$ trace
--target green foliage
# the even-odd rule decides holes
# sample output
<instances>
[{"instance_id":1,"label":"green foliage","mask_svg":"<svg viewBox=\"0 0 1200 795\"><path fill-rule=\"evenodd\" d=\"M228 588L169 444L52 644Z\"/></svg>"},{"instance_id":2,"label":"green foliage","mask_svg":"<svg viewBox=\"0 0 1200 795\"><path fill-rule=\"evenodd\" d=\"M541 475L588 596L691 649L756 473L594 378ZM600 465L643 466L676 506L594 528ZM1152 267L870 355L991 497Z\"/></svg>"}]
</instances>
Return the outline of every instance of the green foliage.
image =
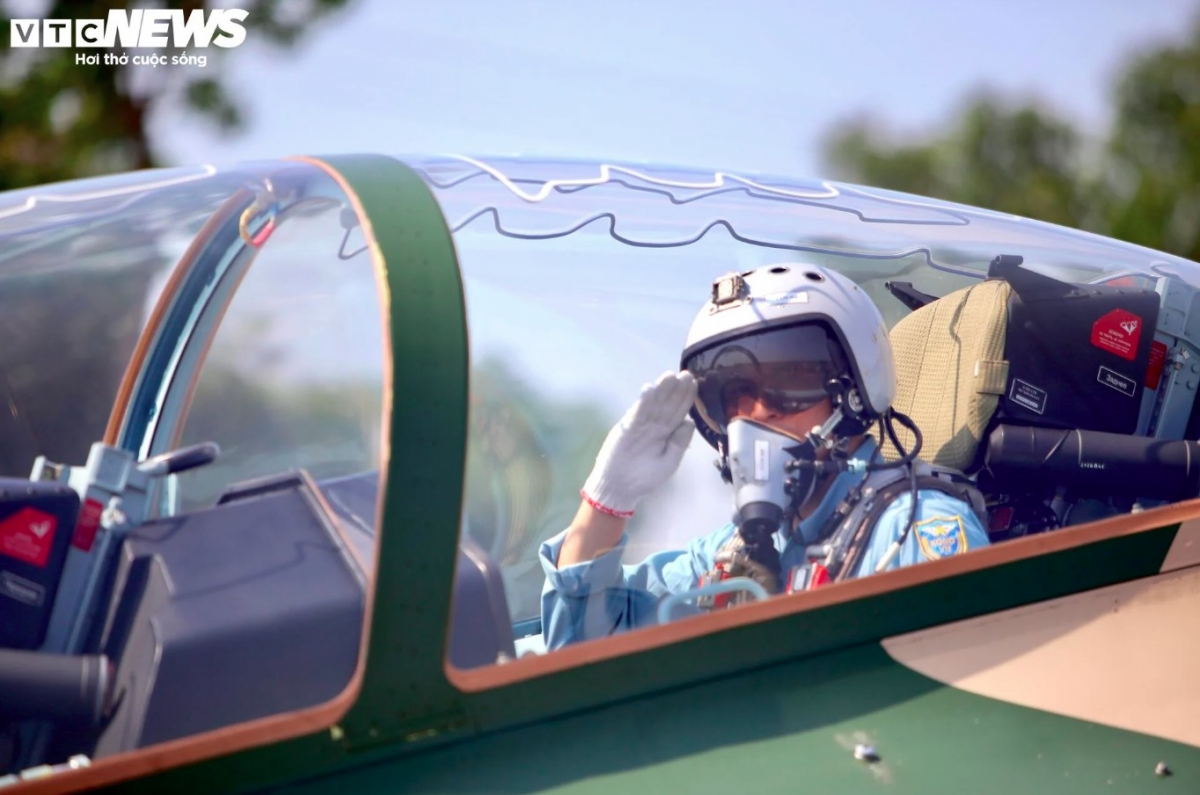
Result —
<instances>
[{"instance_id":1,"label":"green foliage","mask_svg":"<svg viewBox=\"0 0 1200 795\"><path fill-rule=\"evenodd\" d=\"M1200 23L1196 24L1186 45L1152 51L1135 60L1119 79L1115 92L1116 117L1110 143L1110 156L1113 160L1112 199L1106 208L1105 222L1112 234L1134 242L1200 260L1200 68Z\"/></svg>"},{"instance_id":2,"label":"green foliage","mask_svg":"<svg viewBox=\"0 0 1200 795\"><path fill-rule=\"evenodd\" d=\"M1081 137L1066 122L1033 105L1013 107L986 93L971 98L956 123L945 133L923 142L895 143L875 132L877 125L862 117L837 128L826 143L826 159L839 176L866 184L935 197L1072 226L1087 225L1090 208L1086 199L1091 192L1081 168Z\"/></svg>"},{"instance_id":3,"label":"green foliage","mask_svg":"<svg viewBox=\"0 0 1200 795\"><path fill-rule=\"evenodd\" d=\"M1195 259L1200 259L1200 19L1184 45L1150 50L1127 64L1114 87L1114 121L1101 146L1091 147L1073 126L1036 102L1017 104L986 93L971 97L944 133L906 142L878 131L880 126L864 116L841 124L825 140L825 160L834 174L847 180L965 203L1097 232Z\"/></svg>"},{"instance_id":4,"label":"green foliage","mask_svg":"<svg viewBox=\"0 0 1200 795\"><path fill-rule=\"evenodd\" d=\"M150 114L160 109L183 109L227 132L238 129L245 121L245 113L240 102L230 92L221 64L231 51L209 46L202 53L208 57L207 67L170 66L154 67L75 63L76 50L72 48L8 48L0 51L0 190L159 165L145 125ZM249 13L244 23L248 44L265 42L282 47L293 47L314 24L348 5L349 0L312 0L300 3L277 0L245 0L237 5ZM187 12L221 7L216 3L181 0L166 2L114 2L110 0L53 0L40 17L52 19L104 19L110 9L135 8L179 9ZM0 1L0 29L8 29L12 11Z\"/></svg>"},{"instance_id":5,"label":"green foliage","mask_svg":"<svg viewBox=\"0 0 1200 795\"><path fill-rule=\"evenodd\" d=\"M468 533L502 566L506 580L510 613L519 618L536 615L544 576L536 557L540 542L567 527L579 506L579 489L590 471L610 424L601 407L588 403L554 399L522 380L507 360L493 357L482 360L471 372L471 407L467 457L466 510Z\"/></svg>"},{"instance_id":6,"label":"green foliage","mask_svg":"<svg viewBox=\"0 0 1200 795\"><path fill-rule=\"evenodd\" d=\"M247 372L211 358L202 370L183 431L180 447L205 441L217 441L223 453L214 464L180 475L179 482L182 509L189 510L211 506L230 484L302 467L317 479L345 476L378 468L376 444L379 424L371 419L382 416L382 384L367 378L288 383L254 368Z\"/></svg>"}]
</instances>

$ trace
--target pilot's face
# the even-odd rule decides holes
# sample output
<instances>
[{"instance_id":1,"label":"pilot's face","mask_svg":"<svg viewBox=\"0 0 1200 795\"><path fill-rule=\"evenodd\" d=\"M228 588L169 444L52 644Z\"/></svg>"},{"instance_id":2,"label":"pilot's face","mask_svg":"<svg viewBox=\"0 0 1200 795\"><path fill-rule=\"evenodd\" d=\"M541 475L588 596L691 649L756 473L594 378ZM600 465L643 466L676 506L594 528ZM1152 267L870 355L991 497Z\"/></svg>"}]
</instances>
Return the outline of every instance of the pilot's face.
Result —
<instances>
[{"instance_id":1,"label":"pilot's face","mask_svg":"<svg viewBox=\"0 0 1200 795\"><path fill-rule=\"evenodd\" d=\"M727 397L726 408L730 419L743 418L753 420L785 432L802 440L813 428L822 424L832 415L832 404L828 397L804 410L788 413L775 406L757 394L744 394Z\"/></svg>"}]
</instances>

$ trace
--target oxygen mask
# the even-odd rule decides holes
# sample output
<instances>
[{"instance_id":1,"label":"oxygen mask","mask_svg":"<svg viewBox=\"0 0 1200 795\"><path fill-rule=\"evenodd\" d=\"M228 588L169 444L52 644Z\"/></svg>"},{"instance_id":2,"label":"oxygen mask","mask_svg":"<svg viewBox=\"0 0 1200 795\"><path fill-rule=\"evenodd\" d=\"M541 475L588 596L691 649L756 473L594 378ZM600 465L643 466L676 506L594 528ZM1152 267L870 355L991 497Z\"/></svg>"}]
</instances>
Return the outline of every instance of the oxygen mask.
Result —
<instances>
[{"instance_id":1,"label":"oxygen mask","mask_svg":"<svg viewBox=\"0 0 1200 795\"><path fill-rule=\"evenodd\" d=\"M779 529L811 495L816 486L816 448L811 440L802 440L751 419L738 418L728 424L728 454L729 470L734 491L734 522L744 536L771 535ZM790 461L807 461L810 465L796 468L794 473L787 472L785 466Z\"/></svg>"}]
</instances>

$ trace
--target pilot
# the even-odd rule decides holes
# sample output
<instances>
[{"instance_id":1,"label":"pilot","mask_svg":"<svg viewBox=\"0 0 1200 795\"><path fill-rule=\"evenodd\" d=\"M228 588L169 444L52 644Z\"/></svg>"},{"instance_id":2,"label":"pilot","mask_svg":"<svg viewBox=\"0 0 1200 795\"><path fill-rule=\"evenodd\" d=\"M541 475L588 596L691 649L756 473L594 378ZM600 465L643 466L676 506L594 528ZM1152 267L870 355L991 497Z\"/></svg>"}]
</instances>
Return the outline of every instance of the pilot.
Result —
<instances>
[{"instance_id":1,"label":"pilot","mask_svg":"<svg viewBox=\"0 0 1200 795\"><path fill-rule=\"evenodd\" d=\"M720 278L690 329L678 372L668 372L648 386L609 433L581 492L582 502L569 528L541 545L539 555L546 577L542 600L543 633L548 649L658 622L660 602L669 595L702 589L670 617L744 600L748 596L712 587L728 579L749 578L769 594L808 590L821 584L954 555L987 545L981 496L961 474L931 467L903 449L893 422L908 426L919 441L919 429L890 406L895 394L895 369L886 327L875 304L855 283L833 270L806 264L781 264ZM675 472L696 428L719 453L722 476L734 486L735 521L691 542L686 549L658 552L637 565L622 565L626 525L640 499L659 487ZM899 459L885 462L876 439L866 433L873 425L895 445Z\"/></svg>"}]
</instances>

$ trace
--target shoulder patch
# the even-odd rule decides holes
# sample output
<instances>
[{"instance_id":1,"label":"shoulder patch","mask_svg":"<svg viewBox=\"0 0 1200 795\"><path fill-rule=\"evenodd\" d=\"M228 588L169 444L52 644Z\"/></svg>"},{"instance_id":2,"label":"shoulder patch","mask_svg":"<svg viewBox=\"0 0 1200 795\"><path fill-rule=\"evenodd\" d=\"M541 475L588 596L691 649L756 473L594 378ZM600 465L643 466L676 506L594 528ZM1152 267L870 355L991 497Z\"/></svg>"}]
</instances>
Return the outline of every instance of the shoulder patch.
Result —
<instances>
[{"instance_id":1,"label":"shoulder patch","mask_svg":"<svg viewBox=\"0 0 1200 795\"><path fill-rule=\"evenodd\" d=\"M914 527L920 549L926 559L935 560L959 554L968 550L968 541L961 517L957 515L951 516L936 516L916 523Z\"/></svg>"}]
</instances>

